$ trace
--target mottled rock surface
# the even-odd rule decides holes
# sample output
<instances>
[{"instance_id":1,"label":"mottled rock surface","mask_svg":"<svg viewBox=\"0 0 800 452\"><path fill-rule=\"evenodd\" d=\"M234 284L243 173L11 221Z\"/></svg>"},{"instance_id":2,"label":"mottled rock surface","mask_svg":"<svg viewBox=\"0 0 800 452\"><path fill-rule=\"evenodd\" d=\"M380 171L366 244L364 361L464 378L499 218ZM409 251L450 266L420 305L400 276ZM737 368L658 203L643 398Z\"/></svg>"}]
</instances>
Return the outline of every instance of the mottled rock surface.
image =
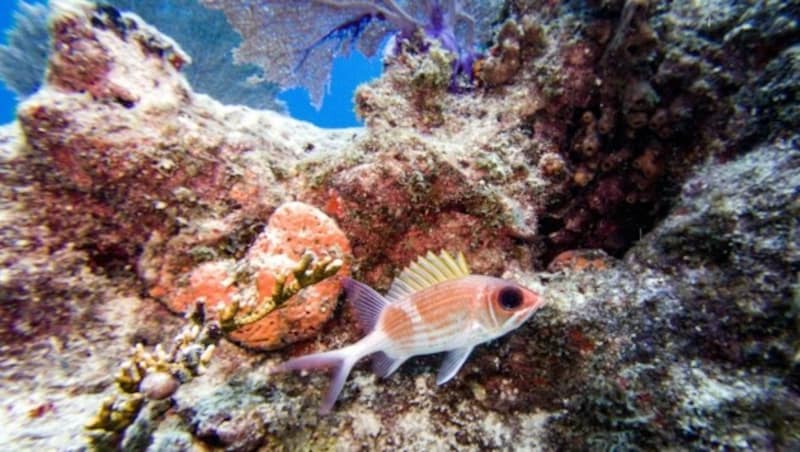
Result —
<instances>
[{"instance_id":1,"label":"mottled rock surface","mask_svg":"<svg viewBox=\"0 0 800 452\"><path fill-rule=\"evenodd\" d=\"M3 447L82 449L84 424L113 387L113 373L132 345L167 343L186 322L161 305L160 260L192 284L213 281L229 262L247 262L269 233L268 218L286 201L308 202L335 220L352 248L351 274L381 290L418 254L441 248L464 251L474 271L506 277L540 290L549 303L517 332L477 349L457 376L441 388L434 384L439 357L415 358L387 380L379 381L363 363L357 366L331 416L315 414L327 384L326 374L268 376L266 368L293 355L350 344L361 336L349 310L339 306L317 336L275 352L251 352L227 341L221 342L206 373L180 386L171 398L148 406L121 439L130 450L429 449L800 449L800 317L800 139L795 134L797 26L784 2L651 2L633 1L508 2L508 18L483 66L476 65L478 87L460 94L447 91L451 58L433 43L421 42L388 59L385 74L355 93L363 129L328 131L274 113L224 106L191 90L180 72L181 53L152 28L113 20L80 1L54 15L54 47L46 86L20 106L17 122L0 129L0 312Z\"/></svg>"}]
</instances>

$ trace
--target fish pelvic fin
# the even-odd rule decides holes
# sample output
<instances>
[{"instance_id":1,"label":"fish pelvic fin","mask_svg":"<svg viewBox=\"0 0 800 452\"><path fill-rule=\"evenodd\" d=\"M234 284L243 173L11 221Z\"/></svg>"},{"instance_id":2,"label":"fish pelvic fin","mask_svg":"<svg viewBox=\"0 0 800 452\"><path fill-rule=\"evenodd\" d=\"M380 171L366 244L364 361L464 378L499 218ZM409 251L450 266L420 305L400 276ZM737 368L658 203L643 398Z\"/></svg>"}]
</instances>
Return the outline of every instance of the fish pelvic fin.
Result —
<instances>
[{"instance_id":1,"label":"fish pelvic fin","mask_svg":"<svg viewBox=\"0 0 800 452\"><path fill-rule=\"evenodd\" d=\"M347 298L352 304L355 309L359 324L365 333L373 331L380 315L383 310L390 302L367 285L346 277L345 276L342 280L342 285L345 289Z\"/></svg>"}]
</instances>

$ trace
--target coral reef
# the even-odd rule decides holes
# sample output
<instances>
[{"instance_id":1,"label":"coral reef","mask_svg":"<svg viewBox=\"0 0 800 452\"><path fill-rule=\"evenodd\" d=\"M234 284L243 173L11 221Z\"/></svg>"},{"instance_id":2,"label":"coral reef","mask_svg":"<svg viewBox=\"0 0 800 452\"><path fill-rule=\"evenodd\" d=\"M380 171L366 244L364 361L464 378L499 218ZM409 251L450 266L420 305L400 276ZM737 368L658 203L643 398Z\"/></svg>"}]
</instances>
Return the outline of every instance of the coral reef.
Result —
<instances>
[{"instance_id":1,"label":"coral reef","mask_svg":"<svg viewBox=\"0 0 800 452\"><path fill-rule=\"evenodd\" d=\"M207 94L224 103L283 111L286 107L276 99L278 85L258 81L257 67L234 63L230 50L241 42L237 33L229 27L223 14L203 7L196 0L136 0L107 0L99 3L107 5L103 10L121 24L126 21L132 24L129 11L139 15L175 40L193 57L191 63L182 68L194 91ZM47 19L49 12L48 6L41 4L29 4L23 1L14 16L15 27L8 32L9 44L0 46L0 78L22 98L32 95L40 86L44 78L50 46ZM200 29L204 30L201 35L196 32Z\"/></svg>"},{"instance_id":2,"label":"coral reef","mask_svg":"<svg viewBox=\"0 0 800 452\"><path fill-rule=\"evenodd\" d=\"M18 121L0 129L0 287L1 421L0 448L85 448L89 413L122 449L464 449L584 450L589 449L798 449L800 445L800 389L798 359L800 137L796 135L797 30L786 2L509 1L485 57L473 66L477 83L470 92L451 91L455 55L441 41L411 39L387 55L384 75L356 91L357 107L365 128L328 131L270 112L223 105L194 91L179 70L191 55L141 20L83 2L56 2L47 81L19 107ZM334 268L384 291L398 270L426 252L443 248L463 251L476 273L493 274L541 290L548 304L515 333L479 349L453 380L437 388L434 376L439 357L414 358L393 377L379 380L364 366L356 366L333 414L323 418L315 414L326 376L269 375L266 369L291 357L355 342L361 335L350 310L336 308L338 289ZM300 320L279 335L257 336L252 349L219 339L204 372L182 381L172 364L186 368L168 346L189 322L172 313L222 300L229 308L205 309L207 326L227 323L233 340L251 313L267 323L291 305ZM138 343L146 372L112 373Z\"/></svg>"},{"instance_id":3,"label":"coral reef","mask_svg":"<svg viewBox=\"0 0 800 452\"><path fill-rule=\"evenodd\" d=\"M508 83L519 71L524 62L535 58L544 47L544 30L531 15L522 16L522 23L518 24L513 18L505 21L493 40L497 43L489 49L487 57L480 61L475 71L480 80L490 86L498 86Z\"/></svg>"},{"instance_id":4,"label":"coral reef","mask_svg":"<svg viewBox=\"0 0 800 452\"><path fill-rule=\"evenodd\" d=\"M99 411L86 425L92 447L100 449L122 447L126 449L134 443L150 444L153 429L147 426L156 423L173 401L158 403L173 396L181 384L185 384L205 371L219 342L223 337L251 347L267 349L285 345L310 336L329 318L339 291L339 281L328 279L342 268L344 262L327 257L317 261L306 246L337 245L335 232L341 233L330 220L312 207L299 203L288 203L278 208L270 222L270 233L265 240L256 240L258 251L268 251L273 244L282 252L284 246L291 246L291 251L261 258L268 263L276 258L291 259L291 253L304 253L290 275L268 272L263 265L249 278L256 282L255 300L248 300L245 295L234 293L222 300L209 297L225 290L215 286L210 292L199 290L196 285L187 289L192 292L194 305L184 309L190 322L175 337L168 352L159 343L151 354L140 343L135 346L129 359L122 364L114 380L119 392L103 400ZM282 221L297 228L280 229ZM260 293L265 287L264 279L268 281L268 293ZM322 239L333 239L333 243L324 243ZM233 276L220 271L225 278Z\"/></svg>"},{"instance_id":5,"label":"coral reef","mask_svg":"<svg viewBox=\"0 0 800 452\"><path fill-rule=\"evenodd\" d=\"M260 80L259 69L251 65L234 63L231 49L240 44L241 38L228 24L223 14L204 7L196 0L105 0L104 2L120 10L133 12L180 44L181 48L193 57L191 63L182 69L194 92L206 94L225 104L245 105L254 108L270 109L276 111L284 111L285 107L277 98L278 85Z\"/></svg>"},{"instance_id":6,"label":"coral reef","mask_svg":"<svg viewBox=\"0 0 800 452\"><path fill-rule=\"evenodd\" d=\"M181 384L189 381L204 371L205 367L209 363L215 347L216 335L209 330L201 329L202 318L197 316L174 338L171 350L165 351L159 343L152 353L146 351L141 343L137 344L128 360L123 362L114 380L119 392L103 400L97 414L86 423L91 445L98 449L109 449L119 445L126 430L134 423L147 402L151 402L145 416L154 422L169 406L162 403L162 408L154 409L152 405L172 396Z\"/></svg>"},{"instance_id":7,"label":"coral reef","mask_svg":"<svg viewBox=\"0 0 800 452\"><path fill-rule=\"evenodd\" d=\"M580 366L586 366L587 388L570 391L565 414L553 422L550 438L563 447L630 447L659 448L680 442L690 448L797 448L800 400L797 396L795 355L799 338L791 325L797 320L793 288L797 286L798 257L796 192L800 179L797 163L800 153L795 141L764 145L725 165L708 164L685 183L676 205L663 222L628 253L624 262L597 273L583 269L584 299L613 304L613 308L576 302L574 281L564 280L550 286L554 291L567 290L555 296L554 305L560 309L572 306L578 309L571 314L595 322L601 318L592 309L616 311L607 324L570 323L574 330L567 337L581 353ZM598 359L599 344L615 350Z\"/></svg>"}]
</instances>

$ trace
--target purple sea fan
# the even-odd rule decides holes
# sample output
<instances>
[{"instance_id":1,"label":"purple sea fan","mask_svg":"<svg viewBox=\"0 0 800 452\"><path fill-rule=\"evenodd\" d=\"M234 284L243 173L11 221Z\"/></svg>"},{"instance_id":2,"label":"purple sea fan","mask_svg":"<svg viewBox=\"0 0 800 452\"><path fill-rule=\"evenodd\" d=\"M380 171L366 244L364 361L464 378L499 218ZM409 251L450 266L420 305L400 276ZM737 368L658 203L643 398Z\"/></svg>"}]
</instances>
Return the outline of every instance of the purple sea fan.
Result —
<instances>
[{"instance_id":1,"label":"purple sea fan","mask_svg":"<svg viewBox=\"0 0 800 452\"><path fill-rule=\"evenodd\" d=\"M399 40L408 39L418 30L439 41L443 48L456 54L455 74L470 73L477 44L488 41L491 33L491 25L502 9L503 0L382 0L362 1L330 0L201 0L204 5L210 8L223 10L229 21L245 40L235 51L235 61L242 63L253 63L263 68L263 78L286 88L302 86L308 90L313 104L318 108L328 87L333 58L349 54L353 46L367 57L374 56L387 34L396 34Z\"/></svg>"}]
</instances>

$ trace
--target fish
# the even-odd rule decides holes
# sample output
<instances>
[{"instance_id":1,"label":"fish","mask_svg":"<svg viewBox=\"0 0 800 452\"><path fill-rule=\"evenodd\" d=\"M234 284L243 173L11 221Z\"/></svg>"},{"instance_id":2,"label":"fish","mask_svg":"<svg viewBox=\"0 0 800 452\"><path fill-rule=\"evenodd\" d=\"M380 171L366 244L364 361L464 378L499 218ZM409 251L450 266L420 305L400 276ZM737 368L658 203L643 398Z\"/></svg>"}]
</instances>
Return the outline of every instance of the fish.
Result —
<instances>
[{"instance_id":1,"label":"fish","mask_svg":"<svg viewBox=\"0 0 800 452\"><path fill-rule=\"evenodd\" d=\"M372 369L380 378L391 376L409 357L447 352L436 377L436 385L443 385L455 376L476 346L504 335L519 327L544 304L542 295L511 281L495 277L471 274L463 252L454 257L445 250L436 255L430 251L403 270L392 283L385 297L367 285L347 277L342 279L342 284L349 302L353 305L358 323L366 334L360 341L339 349L312 354L291 359L272 368L269 373L333 369L331 383L319 409L319 414L327 414L332 410L354 365L363 358L372 354Z\"/></svg>"}]
</instances>

